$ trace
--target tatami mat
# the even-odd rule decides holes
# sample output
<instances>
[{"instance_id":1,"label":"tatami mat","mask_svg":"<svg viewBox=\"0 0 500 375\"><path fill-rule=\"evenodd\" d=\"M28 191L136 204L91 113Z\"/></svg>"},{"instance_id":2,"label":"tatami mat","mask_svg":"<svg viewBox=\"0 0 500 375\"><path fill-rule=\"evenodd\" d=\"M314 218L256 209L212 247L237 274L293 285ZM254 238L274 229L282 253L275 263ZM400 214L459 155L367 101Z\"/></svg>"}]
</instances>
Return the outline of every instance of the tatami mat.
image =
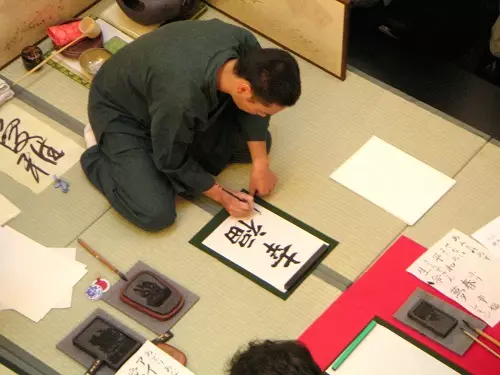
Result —
<instances>
[{"instance_id":1,"label":"tatami mat","mask_svg":"<svg viewBox=\"0 0 500 375\"><path fill-rule=\"evenodd\" d=\"M338 290L312 275L302 284L286 302L280 299L188 243L191 238L212 216L196 206L180 200L177 223L169 230L156 234L139 231L112 211L107 213L82 235L83 239L99 251L120 269L127 270L140 259L199 295L201 299L173 329L175 336L171 343L187 354L189 367L195 373L207 375L220 375L224 365L238 347L253 339L280 338L295 338L339 296ZM151 332L102 302L90 302L84 295L84 291L93 279L99 276L115 281L116 277L79 247L76 260L84 262L90 271L74 290L72 309L52 311L41 323L33 324L17 313L9 312L0 314L0 325L5 324L1 333L62 374L79 374L84 369L55 349L56 342L79 323L97 307L101 307L130 327L150 339L154 337Z\"/></svg>"},{"instance_id":2,"label":"tatami mat","mask_svg":"<svg viewBox=\"0 0 500 375\"><path fill-rule=\"evenodd\" d=\"M354 280L406 226L403 222L329 179L329 175L365 143L372 135L376 135L449 176L453 177L487 141L353 73L349 73L346 81L342 82L301 60L300 65L303 82L303 94L297 105L273 117L271 124L271 131L273 136L272 165L279 178L279 184L275 194L267 200L339 241L340 245L331 254L324 263L349 279ZM222 173L220 181L234 188L247 187L250 166L234 166ZM273 45L260 37L260 42L265 46ZM214 13L209 13L204 17L213 17Z\"/></svg>"},{"instance_id":3,"label":"tatami mat","mask_svg":"<svg viewBox=\"0 0 500 375\"><path fill-rule=\"evenodd\" d=\"M416 226L407 229L404 234L424 246L428 247L435 243L454 227L466 234L470 235L478 229L500 215L500 201L499 197L500 177L500 148L489 142L456 177L457 183L455 187L440 201L435 206Z\"/></svg>"}]
</instances>

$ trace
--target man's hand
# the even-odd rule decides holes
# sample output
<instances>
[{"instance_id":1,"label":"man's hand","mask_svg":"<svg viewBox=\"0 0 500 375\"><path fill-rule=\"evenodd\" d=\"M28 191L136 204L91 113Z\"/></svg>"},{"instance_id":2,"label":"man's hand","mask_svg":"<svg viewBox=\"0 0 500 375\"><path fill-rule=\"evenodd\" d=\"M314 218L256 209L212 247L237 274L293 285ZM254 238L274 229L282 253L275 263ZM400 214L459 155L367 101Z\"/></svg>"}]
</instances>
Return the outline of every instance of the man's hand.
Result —
<instances>
[{"instance_id":1,"label":"man's hand","mask_svg":"<svg viewBox=\"0 0 500 375\"><path fill-rule=\"evenodd\" d=\"M251 215L253 211L254 207L254 200L252 196L244 193L240 192L231 191L231 193L238 197L238 199L229 194L224 191L222 195L221 204L231 216L236 217L245 217Z\"/></svg>"},{"instance_id":2,"label":"man's hand","mask_svg":"<svg viewBox=\"0 0 500 375\"><path fill-rule=\"evenodd\" d=\"M254 200L252 196L241 192L232 191L224 188L217 184L214 184L211 188L204 192L204 196L205 195L219 203L226 209L231 216L238 217L244 217L249 216L252 212L254 208Z\"/></svg>"},{"instance_id":3,"label":"man's hand","mask_svg":"<svg viewBox=\"0 0 500 375\"><path fill-rule=\"evenodd\" d=\"M249 191L252 196L256 194L260 196L265 196L270 194L274 189L276 185L277 181L277 177L272 171L267 164L253 164L250 180Z\"/></svg>"}]
</instances>

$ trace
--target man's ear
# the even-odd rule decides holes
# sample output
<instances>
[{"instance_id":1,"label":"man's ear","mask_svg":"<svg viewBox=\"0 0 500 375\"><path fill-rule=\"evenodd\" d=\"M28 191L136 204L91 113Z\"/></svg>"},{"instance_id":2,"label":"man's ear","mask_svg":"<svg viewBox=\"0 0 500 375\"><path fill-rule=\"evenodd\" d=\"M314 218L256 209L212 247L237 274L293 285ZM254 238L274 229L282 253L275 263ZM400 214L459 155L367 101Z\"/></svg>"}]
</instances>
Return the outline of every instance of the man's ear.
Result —
<instances>
[{"instance_id":1,"label":"man's ear","mask_svg":"<svg viewBox=\"0 0 500 375\"><path fill-rule=\"evenodd\" d=\"M243 81L239 83L236 89L236 92L246 97L252 97L253 95L252 89L251 88L248 82L244 81Z\"/></svg>"}]
</instances>

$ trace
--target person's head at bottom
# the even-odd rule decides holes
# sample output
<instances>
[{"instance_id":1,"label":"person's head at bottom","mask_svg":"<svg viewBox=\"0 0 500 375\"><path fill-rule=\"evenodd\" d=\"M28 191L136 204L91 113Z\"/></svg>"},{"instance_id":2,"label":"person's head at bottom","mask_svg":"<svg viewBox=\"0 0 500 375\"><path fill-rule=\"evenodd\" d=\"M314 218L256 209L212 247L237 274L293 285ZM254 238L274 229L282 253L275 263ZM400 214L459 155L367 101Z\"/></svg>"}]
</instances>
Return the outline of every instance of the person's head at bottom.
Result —
<instances>
[{"instance_id":1,"label":"person's head at bottom","mask_svg":"<svg viewBox=\"0 0 500 375\"><path fill-rule=\"evenodd\" d=\"M267 340L260 342L252 342L245 348L235 354L228 365L227 371L228 375L321 375L322 373L319 367L314 361L311 354L307 348L297 341L273 341Z\"/></svg>"}]
</instances>

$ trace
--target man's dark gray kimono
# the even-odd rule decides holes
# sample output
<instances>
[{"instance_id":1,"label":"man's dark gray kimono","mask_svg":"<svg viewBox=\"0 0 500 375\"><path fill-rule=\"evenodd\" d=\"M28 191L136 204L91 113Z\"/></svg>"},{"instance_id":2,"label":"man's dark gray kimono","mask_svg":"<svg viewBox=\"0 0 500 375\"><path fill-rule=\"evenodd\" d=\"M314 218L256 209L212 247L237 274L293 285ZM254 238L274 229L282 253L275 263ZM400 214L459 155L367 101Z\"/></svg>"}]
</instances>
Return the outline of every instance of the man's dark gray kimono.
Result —
<instances>
[{"instance_id":1,"label":"man's dark gray kimono","mask_svg":"<svg viewBox=\"0 0 500 375\"><path fill-rule=\"evenodd\" d=\"M89 100L89 119L99 144L88 149L81 158L82 167L91 182L102 192L117 211L131 222L146 230L153 231L168 227L175 219L175 196L179 194L197 196L214 185L213 175L217 175L231 162L251 162L247 141L266 141L270 148L269 119L248 114L238 109L229 95L219 92L217 88L217 73L224 63L240 56L247 50L260 47L254 36L244 29L215 20L205 21L189 21L173 23L141 37L116 53L100 70L93 80Z\"/></svg>"}]
</instances>

